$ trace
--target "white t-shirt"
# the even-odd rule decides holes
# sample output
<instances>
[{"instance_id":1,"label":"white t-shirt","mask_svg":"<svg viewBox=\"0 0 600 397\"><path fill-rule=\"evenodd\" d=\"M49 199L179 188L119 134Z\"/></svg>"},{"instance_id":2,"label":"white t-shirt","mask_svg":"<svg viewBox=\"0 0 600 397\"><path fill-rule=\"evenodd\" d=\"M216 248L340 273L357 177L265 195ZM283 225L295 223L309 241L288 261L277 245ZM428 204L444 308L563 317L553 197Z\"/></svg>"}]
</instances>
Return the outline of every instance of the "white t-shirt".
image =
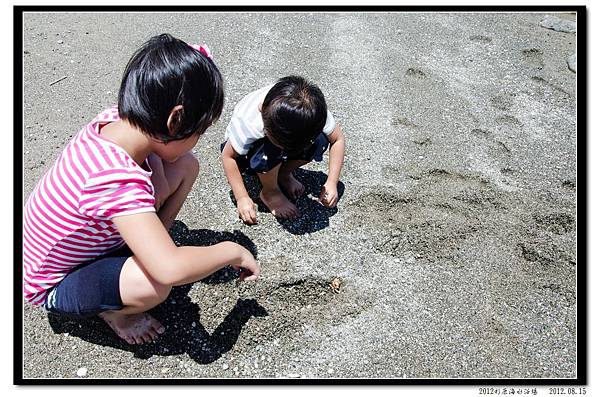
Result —
<instances>
[{"instance_id":1,"label":"white t-shirt","mask_svg":"<svg viewBox=\"0 0 600 397\"><path fill-rule=\"evenodd\" d=\"M266 96L268 92L274 85L274 84L253 91L247 95L235 106L231 120L225 132L225 137L231 144L236 153L243 155L247 154L250 146L253 142L265 136L263 120L259 108ZM329 136L333 131L335 127L335 121L328 109L326 122L322 132Z\"/></svg>"}]
</instances>

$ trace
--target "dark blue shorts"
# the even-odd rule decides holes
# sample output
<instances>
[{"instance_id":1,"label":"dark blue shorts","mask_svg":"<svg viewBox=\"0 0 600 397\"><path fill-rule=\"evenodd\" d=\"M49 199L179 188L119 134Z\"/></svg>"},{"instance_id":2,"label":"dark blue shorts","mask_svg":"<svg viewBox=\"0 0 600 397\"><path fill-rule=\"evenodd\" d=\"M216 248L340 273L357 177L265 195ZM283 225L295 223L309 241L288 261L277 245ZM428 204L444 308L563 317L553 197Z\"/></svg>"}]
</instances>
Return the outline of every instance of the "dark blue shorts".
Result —
<instances>
[{"instance_id":1,"label":"dark blue shorts","mask_svg":"<svg viewBox=\"0 0 600 397\"><path fill-rule=\"evenodd\" d=\"M124 263L132 254L128 247L124 247L113 252L77 266L57 285L50 290L42 306L46 311L74 318L87 318L109 310L119 310L123 308L119 286L120 274Z\"/></svg>"},{"instance_id":2,"label":"dark blue shorts","mask_svg":"<svg viewBox=\"0 0 600 397\"><path fill-rule=\"evenodd\" d=\"M296 155L289 155L273 144L265 137L258 140L252 143L246 155L240 155L235 159L241 172L252 173L264 173L269 171L280 164L290 160L322 161L324 152L329 148L329 141L326 134L322 133L315 139L314 143L302 152ZM225 143L222 143L220 149L223 150Z\"/></svg>"}]
</instances>

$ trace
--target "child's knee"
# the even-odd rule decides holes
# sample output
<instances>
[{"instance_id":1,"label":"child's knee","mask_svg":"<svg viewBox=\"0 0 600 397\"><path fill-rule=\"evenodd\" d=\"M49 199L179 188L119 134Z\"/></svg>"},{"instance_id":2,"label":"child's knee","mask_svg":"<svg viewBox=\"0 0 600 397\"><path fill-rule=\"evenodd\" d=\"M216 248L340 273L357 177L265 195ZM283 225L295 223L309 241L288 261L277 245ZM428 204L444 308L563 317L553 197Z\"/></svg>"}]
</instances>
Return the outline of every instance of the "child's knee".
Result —
<instances>
[{"instance_id":1,"label":"child's knee","mask_svg":"<svg viewBox=\"0 0 600 397\"><path fill-rule=\"evenodd\" d=\"M178 167L184 175L184 177L192 182L196 180L199 173L200 164L197 158L191 153L187 153L178 160Z\"/></svg>"}]
</instances>

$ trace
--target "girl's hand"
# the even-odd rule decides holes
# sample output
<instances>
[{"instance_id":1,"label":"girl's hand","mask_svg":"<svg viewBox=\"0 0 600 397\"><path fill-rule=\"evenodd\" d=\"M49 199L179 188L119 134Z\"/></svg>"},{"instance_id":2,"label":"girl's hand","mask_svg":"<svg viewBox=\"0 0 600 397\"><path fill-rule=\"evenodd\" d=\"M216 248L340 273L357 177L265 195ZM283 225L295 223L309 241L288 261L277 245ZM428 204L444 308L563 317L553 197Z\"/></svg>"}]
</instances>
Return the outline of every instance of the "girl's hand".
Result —
<instances>
[{"instance_id":1,"label":"girl's hand","mask_svg":"<svg viewBox=\"0 0 600 397\"><path fill-rule=\"evenodd\" d=\"M337 189L337 184L326 182L323 186L320 194L319 201L325 206L330 208L335 206L339 200Z\"/></svg>"},{"instance_id":2,"label":"girl's hand","mask_svg":"<svg viewBox=\"0 0 600 397\"><path fill-rule=\"evenodd\" d=\"M231 264L234 269L238 270L242 270L240 274L240 280L245 281L253 281L257 280L261 270L260 265L256 261L253 255L248 250L241 246L240 247L242 251L240 259L235 263Z\"/></svg>"},{"instance_id":3,"label":"girl's hand","mask_svg":"<svg viewBox=\"0 0 600 397\"><path fill-rule=\"evenodd\" d=\"M251 198L247 196L237 200L237 207L239 216L245 224L249 224L249 225L257 223L257 218L255 206L254 202Z\"/></svg>"}]
</instances>

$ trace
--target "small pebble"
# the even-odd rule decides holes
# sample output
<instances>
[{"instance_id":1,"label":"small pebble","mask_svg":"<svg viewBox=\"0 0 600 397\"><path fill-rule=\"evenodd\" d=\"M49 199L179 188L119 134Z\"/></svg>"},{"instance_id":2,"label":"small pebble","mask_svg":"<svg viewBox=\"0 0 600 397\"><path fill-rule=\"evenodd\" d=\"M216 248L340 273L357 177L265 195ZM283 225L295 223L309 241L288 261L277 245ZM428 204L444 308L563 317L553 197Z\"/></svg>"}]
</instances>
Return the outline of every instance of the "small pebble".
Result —
<instances>
[{"instance_id":1,"label":"small pebble","mask_svg":"<svg viewBox=\"0 0 600 397\"><path fill-rule=\"evenodd\" d=\"M300 374L295 373L291 373L287 375L289 376L287 377L292 378L300 378Z\"/></svg>"},{"instance_id":2,"label":"small pebble","mask_svg":"<svg viewBox=\"0 0 600 397\"><path fill-rule=\"evenodd\" d=\"M223 370L227 370L229 367L229 365L227 364L223 364L222 367Z\"/></svg>"},{"instance_id":3,"label":"small pebble","mask_svg":"<svg viewBox=\"0 0 600 397\"><path fill-rule=\"evenodd\" d=\"M161 373L165 374L166 373L169 371L169 368L162 368Z\"/></svg>"},{"instance_id":4,"label":"small pebble","mask_svg":"<svg viewBox=\"0 0 600 397\"><path fill-rule=\"evenodd\" d=\"M326 371L330 374L332 374L334 372L333 369L331 369L331 368Z\"/></svg>"},{"instance_id":5,"label":"small pebble","mask_svg":"<svg viewBox=\"0 0 600 397\"><path fill-rule=\"evenodd\" d=\"M62 40L58 40L57 42L58 44L62 44L65 42Z\"/></svg>"},{"instance_id":6,"label":"small pebble","mask_svg":"<svg viewBox=\"0 0 600 397\"><path fill-rule=\"evenodd\" d=\"M87 374L87 368L83 367L82 367L77 370L77 376L81 377L85 377Z\"/></svg>"}]
</instances>

